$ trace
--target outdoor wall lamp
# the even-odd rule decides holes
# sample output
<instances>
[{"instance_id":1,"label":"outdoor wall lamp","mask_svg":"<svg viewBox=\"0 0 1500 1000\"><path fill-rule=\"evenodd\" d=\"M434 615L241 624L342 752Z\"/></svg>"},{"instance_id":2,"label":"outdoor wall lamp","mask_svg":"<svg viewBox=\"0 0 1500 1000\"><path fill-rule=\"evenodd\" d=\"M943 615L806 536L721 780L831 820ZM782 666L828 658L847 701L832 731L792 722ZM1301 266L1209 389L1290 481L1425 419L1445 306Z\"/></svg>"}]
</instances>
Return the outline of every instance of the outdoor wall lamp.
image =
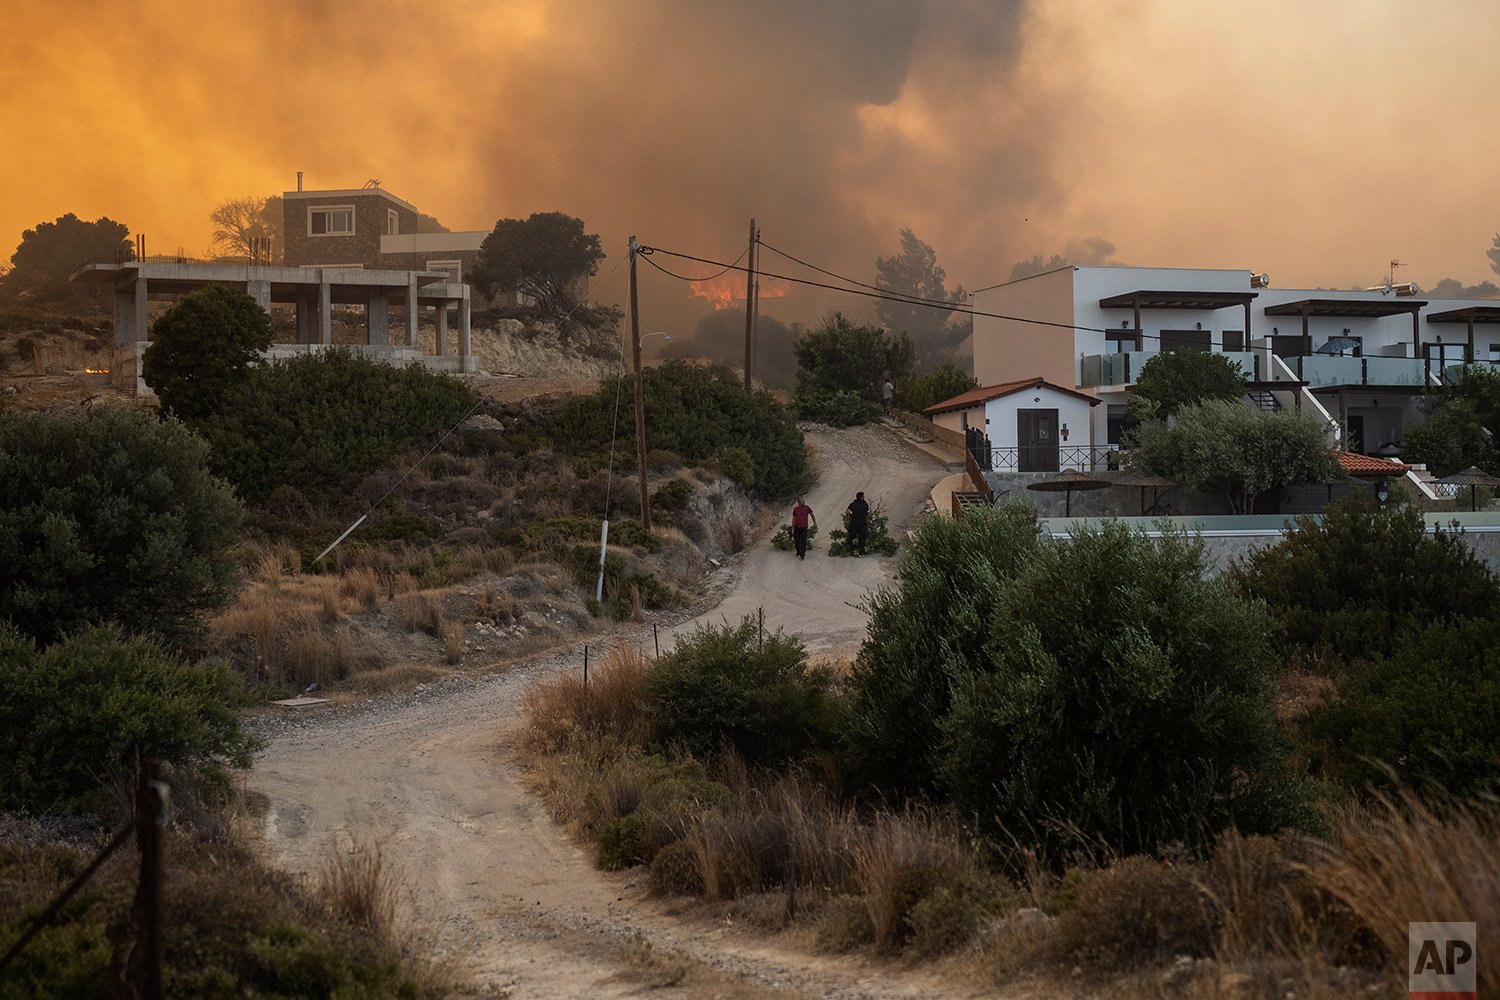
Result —
<instances>
[{"instance_id":1,"label":"outdoor wall lamp","mask_svg":"<svg viewBox=\"0 0 1500 1000\"><path fill-rule=\"evenodd\" d=\"M1069 429L1066 423L1063 423L1060 428L1060 434L1063 441L1068 441Z\"/></svg>"},{"instance_id":2,"label":"outdoor wall lamp","mask_svg":"<svg viewBox=\"0 0 1500 1000\"><path fill-rule=\"evenodd\" d=\"M1386 477L1380 477L1375 484L1375 496L1379 504L1382 506L1389 500L1390 495L1388 482Z\"/></svg>"}]
</instances>

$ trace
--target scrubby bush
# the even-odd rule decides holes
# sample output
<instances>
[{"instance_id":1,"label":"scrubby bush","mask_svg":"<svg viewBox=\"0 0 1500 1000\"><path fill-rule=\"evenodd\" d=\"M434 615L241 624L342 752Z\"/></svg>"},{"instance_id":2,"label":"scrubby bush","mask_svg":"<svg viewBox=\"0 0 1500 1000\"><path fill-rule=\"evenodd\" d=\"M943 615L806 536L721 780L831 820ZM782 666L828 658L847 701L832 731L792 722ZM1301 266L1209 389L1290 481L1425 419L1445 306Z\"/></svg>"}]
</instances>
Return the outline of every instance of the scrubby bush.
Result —
<instances>
[{"instance_id":1,"label":"scrubby bush","mask_svg":"<svg viewBox=\"0 0 1500 1000\"><path fill-rule=\"evenodd\" d=\"M1365 658L1392 652L1407 636L1434 624L1494 616L1500 605L1500 580L1478 559L1456 531L1439 529L1429 532L1424 517L1413 508L1379 507L1371 497L1359 493L1332 503L1321 517L1300 516L1278 544L1258 550L1234 567L1231 575L1248 595L1265 601L1275 618L1279 634L1289 649L1328 651L1341 658Z\"/></svg>"},{"instance_id":2,"label":"scrubby bush","mask_svg":"<svg viewBox=\"0 0 1500 1000\"><path fill-rule=\"evenodd\" d=\"M1306 821L1301 786L1287 777L1281 736L1270 715L1269 654L1264 610L1208 574L1200 546L1172 534L1156 541L1116 523L1077 532L1072 539L1040 546L1024 509L955 521L933 518L921 526L908 554L900 591L884 591L871 600L870 634L853 669L849 759L865 781L887 791L933 795L951 801L994 835L1019 835L1053 858L1074 838L1108 843L1123 851L1151 850L1174 840L1195 845L1231 823L1253 832Z\"/></svg>"},{"instance_id":3,"label":"scrubby bush","mask_svg":"<svg viewBox=\"0 0 1500 1000\"><path fill-rule=\"evenodd\" d=\"M203 420L220 409L230 388L246 380L252 367L274 341L270 316L247 292L229 286L211 285L188 294L154 321L151 331L151 342L142 355L142 377L160 399L163 409L187 421Z\"/></svg>"},{"instance_id":4,"label":"scrubby bush","mask_svg":"<svg viewBox=\"0 0 1500 1000\"><path fill-rule=\"evenodd\" d=\"M1059 918L1056 946L1068 962L1083 962L1101 969L1116 970L1144 968L1178 955L1206 957L1215 943L1209 903L1200 889L1196 873L1189 867L1137 855L1127 857L1108 867L1085 874Z\"/></svg>"},{"instance_id":5,"label":"scrubby bush","mask_svg":"<svg viewBox=\"0 0 1500 1000\"><path fill-rule=\"evenodd\" d=\"M1395 650L1370 662L1346 665L1337 679L1338 695L1313 711L1308 720L1306 734L1316 760L1330 776L1356 788L1408 785L1418 792L1467 797L1500 790L1500 620L1486 618L1431 625L1422 631L1408 630Z\"/></svg>"},{"instance_id":6,"label":"scrubby bush","mask_svg":"<svg viewBox=\"0 0 1500 1000\"><path fill-rule=\"evenodd\" d=\"M702 625L658 662L647 679L650 709L660 741L702 756L713 756L728 748L750 763L763 766L785 765L830 744L833 721L832 675L826 669L809 667L801 642L779 630L766 634L754 616L746 616L737 626Z\"/></svg>"},{"instance_id":7,"label":"scrubby bush","mask_svg":"<svg viewBox=\"0 0 1500 1000\"><path fill-rule=\"evenodd\" d=\"M232 554L244 512L227 486L208 473L208 447L175 420L160 420L138 410L105 407L80 418L43 414L0 415L0 599L0 616L44 645L85 625L113 621L181 643L199 635L203 616L224 606L233 595L237 565Z\"/></svg>"},{"instance_id":8,"label":"scrubby bush","mask_svg":"<svg viewBox=\"0 0 1500 1000\"><path fill-rule=\"evenodd\" d=\"M250 500L260 500L281 484L291 484L312 498L329 495L418 443L433 442L472 410L476 400L471 390L453 377L429 372L420 366L396 367L338 349L255 367L246 379L229 388L216 412L199 426L213 448L215 466Z\"/></svg>"},{"instance_id":9,"label":"scrubby bush","mask_svg":"<svg viewBox=\"0 0 1500 1000\"><path fill-rule=\"evenodd\" d=\"M725 370L714 371L678 359L643 371L648 440L653 448L674 451L683 461L696 464L718 460L725 473L764 500L790 497L805 486L809 477L802 436L791 413L766 391L746 392L740 380ZM547 426L554 440L573 453L608 452L613 435L618 432L618 448L630 449L635 438L632 424L616 421L616 400L629 397L630 386L608 378L594 394L573 398L558 409Z\"/></svg>"},{"instance_id":10,"label":"scrubby bush","mask_svg":"<svg viewBox=\"0 0 1500 1000\"><path fill-rule=\"evenodd\" d=\"M868 554L877 553L887 556L894 556L898 550L898 543L889 534L888 517L884 510L877 505L870 508L867 517L867 527L864 551ZM830 533L829 555L836 557L856 556L856 550L849 538L850 515L846 510L842 515L843 528Z\"/></svg>"},{"instance_id":11,"label":"scrubby bush","mask_svg":"<svg viewBox=\"0 0 1500 1000\"><path fill-rule=\"evenodd\" d=\"M929 407L980 387L978 380L948 362L920 375L902 377L895 382L892 403L897 408L919 414Z\"/></svg>"},{"instance_id":12,"label":"scrubby bush","mask_svg":"<svg viewBox=\"0 0 1500 1000\"><path fill-rule=\"evenodd\" d=\"M877 326L856 326L840 314L833 314L818 327L803 334L794 344L798 367L793 400L801 417L843 427L879 419L881 386L888 379L899 379L909 373L916 359L911 339L904 333L891 334Z\"/></svg>"},{"instance_id":13,"label":"scrubby bush","mask_svg":"<svg viewBox=\"0 0 1500 1000\"><path fill-rule=\"evenodd\" d=\"M1045 851L1060 851L1072 837L1107 843L1124 852L1151 851L1171 842L1200 845L1217 831L1233 825L1246 832L1268 832L1309 820L1302 787L1288 776L1284 739L1270 712L1272 657L1264 608L1242 598L1226 580L1209 578L1201 544L1171 533L1156 540L1113 521L1041 547L1012 580L995 608L982 658L957 677L951 711L941 721L940 783L965 812L992 819L993 829L1024 833Z\"/></svg>"},{"instance_id":14,"label":"scrubby bush","mask_svg":"<svg viewBox=\"0 0 1500 1000\"><path fill-rule=\"evenodd\" d=\"M982 656L992 617L1008 581L1037 548L1037 527L1030 507L1014 505L955 519L931 516L920 523L903 562L899 589L880 589L865 605L870 617L867 635L851 671L847 766L860 782L896 794L935 793L940 720L949 713L954 686Z\"/></svg>"},{"instance_id":15,"label":"scrubby bush","mask_svg":"<svg viewBox=\"0 0 1500 1000\"><path fill-rule=\"evenodd\" d=\"M0 624L0 754L0 809L46 812L85 812L100 806L104 797L129 775L138 756L155 756L174 766L222 775L228 767L248 767L254 743L241 729L236 709L246 700L239 680L219 661L188 666L152 640L127 638L117 627L100 627L57 643L40 652L18 631Z\"/></svg>"}]
</instances>

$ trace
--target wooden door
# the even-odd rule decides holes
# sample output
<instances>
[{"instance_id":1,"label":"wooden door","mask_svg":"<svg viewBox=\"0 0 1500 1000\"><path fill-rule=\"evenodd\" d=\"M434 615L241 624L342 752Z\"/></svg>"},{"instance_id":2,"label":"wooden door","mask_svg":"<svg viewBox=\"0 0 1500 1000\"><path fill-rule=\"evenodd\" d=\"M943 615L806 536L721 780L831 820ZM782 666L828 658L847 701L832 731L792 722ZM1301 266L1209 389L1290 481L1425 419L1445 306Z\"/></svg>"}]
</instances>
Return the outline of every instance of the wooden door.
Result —
<instances>
[{"instance_id":1,"label":"wooden door","mask_svg":"<svg viewBox=\"0 0 1500 1000\"><path fill-rule=\"evenodd\" d=\"M1018 472L1055 472L1059 470L1058 410L1054 409L1019 409L1017 413L1018 425Z\"/></svg>"}]
</instances>

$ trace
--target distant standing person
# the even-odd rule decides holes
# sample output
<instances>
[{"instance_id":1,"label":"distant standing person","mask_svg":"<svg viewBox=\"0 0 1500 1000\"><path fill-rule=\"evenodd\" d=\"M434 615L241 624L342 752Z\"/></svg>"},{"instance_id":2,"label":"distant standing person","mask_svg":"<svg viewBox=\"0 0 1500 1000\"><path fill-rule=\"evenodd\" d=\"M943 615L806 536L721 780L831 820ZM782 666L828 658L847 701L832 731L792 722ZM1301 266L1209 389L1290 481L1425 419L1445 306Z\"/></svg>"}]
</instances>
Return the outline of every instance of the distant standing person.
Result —
<instances>
[{"instance_id":1,"label":"distant standing person","mask_svg":"<svg viewBox=\"0 0 1500 1000\"><path fill-rule=\"evenodd\" d=\"M855 554L858 558L864 554L867 542L868 517L869 507L864 498L864 493L860 491L846 509L849 516L848 536L851 546L856 548Z\"/></svg>"},{"instance_id":2,"label":"distant standing person","mask_svg":"<svg viewBox=\"0 0 1500 1000\"><path fill-rule=\"evenodd\" d=\"M808 542L808 527L810 522L812 526L816 528L816 518L811 508L805 502L804 498L799 496L792 512L792 524L796 553L799 559L805 559Z\"/></svg>"}]
</instances>

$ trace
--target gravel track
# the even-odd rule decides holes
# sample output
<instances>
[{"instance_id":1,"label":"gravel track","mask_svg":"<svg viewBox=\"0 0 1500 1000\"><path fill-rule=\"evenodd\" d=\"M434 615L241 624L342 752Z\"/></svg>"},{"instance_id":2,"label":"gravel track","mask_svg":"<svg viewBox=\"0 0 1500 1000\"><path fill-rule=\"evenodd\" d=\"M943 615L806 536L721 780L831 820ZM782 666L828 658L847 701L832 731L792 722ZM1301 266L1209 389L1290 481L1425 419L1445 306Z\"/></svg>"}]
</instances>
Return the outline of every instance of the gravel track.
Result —
<instances>
[{"instance_id":1,"label":"gravel track","mask_svg":"<svg viewBox=\"0 0 1500 1000\"><path fill-rule=\"evenodd\" d=\"M377 842L400 881L408 925L440 955L452 956L470 969L479 995L525 998L622 997L673 985L681 996L752 997L906 998L968 995L909 971L900 972L847 957L812 956L778 947L774 940L677 917L641 891L638 877L595 871L588 855L551 823L541 803L527 791L509 749L519 724L523 692L533 683L581 666L581 651L571 650L481 676L457 677L390 697L296 714L260 714L251 725L269 741L247 783L265 797L263 844L274 863L292 872L316 873L340 838ZM662 619L662 643L703 621L731 620L764 607L767 624L797 634L812 652L849 653L863 636L866 618L858 606L868 592L893 581L895 559L830 559L820 547L801 561L761 540L718 572L710 587L718 605L698 615ZM808 437L819 453L820 484L808 496L826 536L857 489L885 508L897 538L919 517L931 487L947 473L943 466L882 426L836 431L810 427ZM650 629L635 639L650 642Z\"/></svg>"}]
</instances>

